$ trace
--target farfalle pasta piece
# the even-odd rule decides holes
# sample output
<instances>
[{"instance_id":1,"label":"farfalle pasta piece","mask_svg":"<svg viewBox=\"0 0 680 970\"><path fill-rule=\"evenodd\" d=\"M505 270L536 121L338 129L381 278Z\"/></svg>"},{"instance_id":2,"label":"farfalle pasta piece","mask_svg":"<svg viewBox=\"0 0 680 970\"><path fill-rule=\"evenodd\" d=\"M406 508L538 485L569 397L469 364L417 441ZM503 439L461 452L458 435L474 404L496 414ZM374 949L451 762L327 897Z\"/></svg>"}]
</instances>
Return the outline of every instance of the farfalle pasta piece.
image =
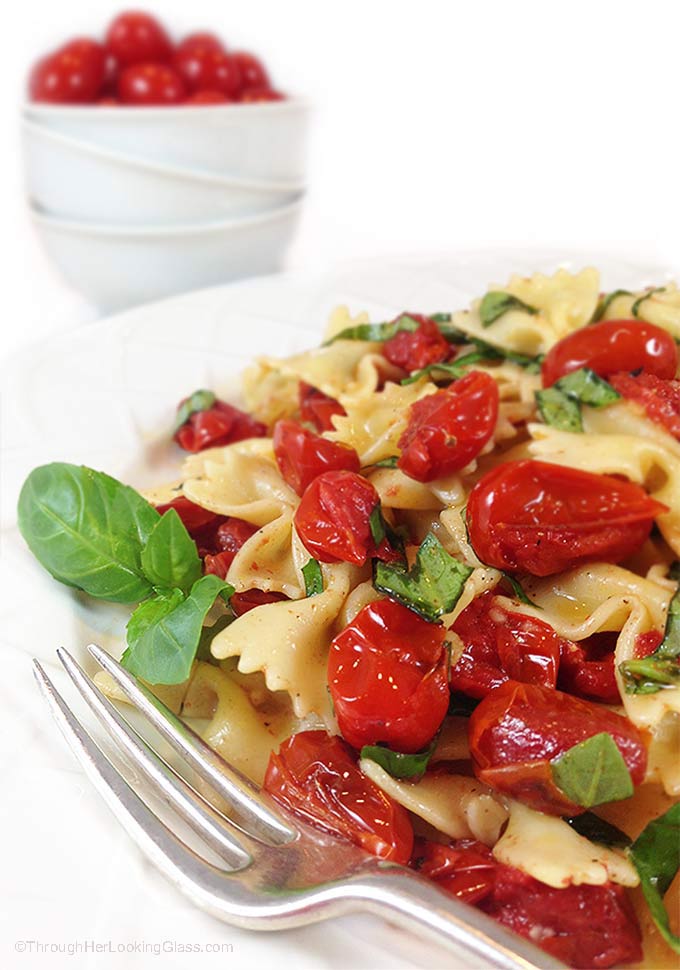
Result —
<instances>
[{"instance_id":1,"label":"farfalle pasta piece","mask_svg":"<svg viewBox=\"0 0 680 970\"><path fill-rule=\"evenodd\" d=\"M622 292L609 301L602 318L608 320L637 318L665 329L675 337L680 339L680 291L676 283L669 283L661 287L656 287L631 293Z\"/></svg>"},{"instance_id":2,"label":"farfalle pasta piece","mask_svg":"<svg viewBox=\"0 0 680 970\"><path fill-rule=\"evenodd\" d=\"M304 595L304 582L294 556L293 549L294 537L292 508L284 508L280 516L263 526L239 549L230 566L226 577L237 593L253 588L262 590L279 592L291 599L298 599Z\"/></svg>"}]
</instances>

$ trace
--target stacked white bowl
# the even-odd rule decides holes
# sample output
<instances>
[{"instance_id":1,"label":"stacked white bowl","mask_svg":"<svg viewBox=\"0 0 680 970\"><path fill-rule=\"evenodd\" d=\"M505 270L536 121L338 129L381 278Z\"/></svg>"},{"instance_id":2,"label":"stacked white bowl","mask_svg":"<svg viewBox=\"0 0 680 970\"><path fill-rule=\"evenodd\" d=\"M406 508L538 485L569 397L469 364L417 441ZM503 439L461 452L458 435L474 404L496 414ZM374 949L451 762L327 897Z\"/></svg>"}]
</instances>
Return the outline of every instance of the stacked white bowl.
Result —
<instances>
[{"instance_id":1,"label":"stacked white bowl","mask_svg":"<svg viewBox=\"0 0 680 970\"><path fill-rule=\"evenodd\" d=\"M104 313L176 293L279 270L295 228L303 197L309 105L299 98L273 102L165 107L75 106L28 103L22 110L22 132L27 186L35 224L48 253L68 282Z\"/></svg>"}]
</instances>

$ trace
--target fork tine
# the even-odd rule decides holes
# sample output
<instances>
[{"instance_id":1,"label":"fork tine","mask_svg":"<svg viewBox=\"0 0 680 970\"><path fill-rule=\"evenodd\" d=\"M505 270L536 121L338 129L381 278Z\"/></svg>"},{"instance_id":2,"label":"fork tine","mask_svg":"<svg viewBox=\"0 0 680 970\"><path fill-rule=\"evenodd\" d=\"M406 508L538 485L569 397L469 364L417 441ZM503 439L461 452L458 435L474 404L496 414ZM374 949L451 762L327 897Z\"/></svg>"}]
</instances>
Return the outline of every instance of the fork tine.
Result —
<instances>
[{"instance_id":1,"label":"fork tine","mask_svg":"<svg viewBox=\"0 0 680 970\"><path fill-rule=\"evenodd\" d=\"M297 832L282 821L280 817L263 803L259 790L249 779L223 759L194 732L175 715L149 690L97 644L89 644L87 648L91 655L113 678L132 704L140 710L175 751L217 792L233 807L237 808L244 828L253 836L273 845L284 845L297 839Z\"/></svg>"},{"instance_id":2,"label":"fork tine","mask_svg":"<svg viewBox=\"0 0 680 970\"><path fill-rule=\"evenodd\" d=\"M67 650L61 648L56 651L59 659L85 701L111 735L121 744L131 762L152 782L167 803L194 829L199 831L203 840L215 850L232 869L241 869L252 863L252 858L226 829L220 816L146 743L93 684Z\"/></svg>"}]
</instances>

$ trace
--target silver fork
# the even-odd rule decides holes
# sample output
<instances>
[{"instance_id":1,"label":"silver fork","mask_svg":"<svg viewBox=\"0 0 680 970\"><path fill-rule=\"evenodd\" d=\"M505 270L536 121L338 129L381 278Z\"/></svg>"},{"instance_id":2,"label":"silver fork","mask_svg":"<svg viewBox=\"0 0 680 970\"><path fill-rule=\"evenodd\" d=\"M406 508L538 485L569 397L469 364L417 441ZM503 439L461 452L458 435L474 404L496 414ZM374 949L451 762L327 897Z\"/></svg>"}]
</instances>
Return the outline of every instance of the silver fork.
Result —
<instances>
[{"instance_id":1,"label":"silver fork","mask_svg":"<svg viewBox=\"0 0 680 970\"><path fill-rule=\"evenodd\" d=\"M221 861L219 865L209 862L183 841L146 804L75 716L38 661L34 661L34 674L54 716L85 772L141 850L194 904L223 921L248 929L269 930L292 928L360 910L391 918L452 948L464 967L493 970L557 970L565 965L501 926L481 911L462 903L410 869L376 859L356 847L316 830L283 810L203 742L201 738L101 648L93 644L87 648L98 664L108 672L128 699L191 768L229 807L229 815L219 812L176 771L162 759L100 691L66 650L57 650L58 657L79 692L138 775L143 776L149 793L167 804Z\"/></svg>"}]
</instances>

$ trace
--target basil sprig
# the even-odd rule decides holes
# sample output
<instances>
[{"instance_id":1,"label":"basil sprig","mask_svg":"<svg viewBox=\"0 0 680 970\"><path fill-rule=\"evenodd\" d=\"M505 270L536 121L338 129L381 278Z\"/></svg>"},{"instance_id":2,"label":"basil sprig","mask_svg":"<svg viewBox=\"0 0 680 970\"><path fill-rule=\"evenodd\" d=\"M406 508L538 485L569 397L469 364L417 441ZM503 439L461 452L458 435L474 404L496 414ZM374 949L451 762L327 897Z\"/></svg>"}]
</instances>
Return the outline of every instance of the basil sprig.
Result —
<instances>
[{"instance_id":1,"label":"basil sprig","mask_svg":"<svg viewBox=\"0 0 680 970\"><path fill-rule=\"evenodd\" d=\"M324 589L324 584L322 571L319 562L311 557L302 568L302 572L305 585L305 596L310 597L322 593Z\"/></svg>"},{"instance_id":2,"label":"basil sprig","mask_svg":"<svg viewBox=\"0 0 680 970\"><path fill-rule=\"evenodd\" d=\"M360 758L372 760L378 764L393 777L399 779L411 779L418 778L424 774L437 743L437 736L425 749L416 753L405 753L394 751L388 747L381 744L363 746L360 753Z\"/></svg>"},{"instance_id":3,"label":"basil sprig","mask_svg":"<svg viewBox=\"0 0 680 970\"><path fill-rule=\"evenodd\" d=\"M461 595L465 582L473 570L450 555L433 533L429 533L419 547L414 564L410 570L401 565L389 565L378 561L375 566L374 587L411 609L430 622L436 622L440 616L451 611Z\"/></svg>"},{"instance_id":4,"label":"basil sprig","mask_svg":"<svg viewBox=\"0 0 680 970\"><path fill-rule=\"evenodd\" d=\"M323 346L327 346L339 340L355 340L377 342L384 342L390 339L400 332L416 332L420 326L420 322L408 313L402 313L395 320L388 322L360 324L346 328L326 341ZM443 336L451 343L460 343L465 342L465 335L455 328L450 326L451 314L445 313L435 313L427 315L438 327Z\"/></svg>"},{"instance_id":5,"label":"basil sprig","mask_svg":"<svg viewBox=\"0 0 680 970\"><path fill-rule=\"evenodd\" d=\"M583 404L596 408L606 407L620 398L619 394L611 385L589 368L582 368L565 375L549 388L536 392L535 396L539 412L544 422L561 430L579 432L583 430L581 408Z\"/></svg>"},{"instance_id":6,"label":"basil sprig","mask_svg":"<svg viewBox=\"0 0 680 970\"><path fill-rule=\"evenodd\" d=\"M563 818L576 832L589 840L610 848L628 848L633 840L617 827L591 812L587 811L577 816Z\"/></svg>"},{"instance_id":7,"label":"basil sprig","mask_svg":"<svg viewBox=\"0 0 680 970\"><path fill-rule=\"evenodd\" d=\"M173 432L175 433L188 421L192 414L208 410L216 403L216 396L211 390L199 389L193 393L180 404L177 411Z\"/></svg>"},{"instance_id":8,"label":"basil sprig","mask_svg":"<svg viewBox=\"0 0 680 970\"><path fill-rule=\"evenodd\" d=\"M455 380L465 375L467 368L481 362L507 360L525 369L529 373L539 373L542 361L542 356L533 357L495 346L480 339L466 336L463 342L471 344L475 349L458 357L454 361L434 363L426 367L413 372L401 381L402 385L411 384L425 376L432 376L434 380L448 376Z\"/></svg>"},{"instance_id":9,"label":"basil sprig","mask_svg":"<svg viewBox=\"0 0 680 970\"><path fill-rule=\"evenodd\" d=\"M639 875L644 896L658 930L669 945L674 951L680 953L680 937L671 931L669 917L664 904L664 897L680 866L680 803L676 803L663 815L648 824L633 844L630 851L632 860Z\"/></svg>"},{"instance_id":10,"label":"basil sprig","mask_svg":"<svg viewBox=\"0 0 680 970\"><path fill-rule=\"evenodd\" d=\"M641 296L636 299L631 308L632 317L639 318L640 306L648 299L658 293L664 292L666 288L663 286L660 287L652 288L644 292Z\"/></svg>"},{"instance_id":11,"label":"basil sprig","mask_svg":"<svg viewBox=\"0 0 680 970\"><path fill-rule=\"evenodd\" d=\"M488 327L507 312L512 311L521 311L533 315L537 314L538 310L509 293L501 291L490 291L481 300L479 311L480 319L483 327Z\"/></svg>"},{"instance_id":12,"label":"basil sprig","mask_svg":"<svg viewBox=\"0 0 680 970\"><path fill-rule=\"evenodd\" d=\"M83 466L55 463L37 468L28 477L20 493L18 513L20 531L35 557L55 578L98 599L124 603L140 602L127 624L127 647L122 661L129 670L150 683L177 683L187 679L200 642L204 620L219 594L228 599L234 589L216 576L201 576L201 565L196 546L173 508L161 516L139 493L107 475Z\"/></svg>"},{"instance_id":13,"label":"basil sprig","mask_svg":"<svg viewBox=\"0 0 680 970\"><path fill-rule=\"evenodd\" d=\"M556 785L572 802L586 808L613 801L621 800L632 796L634 788L629 770L619 749L609 733L601 732L575 745L551 761L552 776Z\"/></svg>"},{"instance_id":14,"label":"basil sprig","mask_svg":"<svg viewBox=\"0 0 680 970\"><path fill-rule=\"evenodd\" d=\"M630 291L622 289L617 289L602 296L598 302L596 309L591 322L593 323L601 321L614 300L621 296L631 296Z\"/></svg>"},{"instance_id":15,"label":"basil sprig","mask_svg":"<svg viewBox=\"0 0 680 970\"><path fill-rule=\"evenodd\" d=\"M655 693L661 690L680 686L680 586L670 601L663 640L655 652L643 658L623 661L618 667L623 679L625 692L631 694L646 694ZM680 562L675 562L668 572L668 577L680 583Z\"/></svg>"}]
</instances>

